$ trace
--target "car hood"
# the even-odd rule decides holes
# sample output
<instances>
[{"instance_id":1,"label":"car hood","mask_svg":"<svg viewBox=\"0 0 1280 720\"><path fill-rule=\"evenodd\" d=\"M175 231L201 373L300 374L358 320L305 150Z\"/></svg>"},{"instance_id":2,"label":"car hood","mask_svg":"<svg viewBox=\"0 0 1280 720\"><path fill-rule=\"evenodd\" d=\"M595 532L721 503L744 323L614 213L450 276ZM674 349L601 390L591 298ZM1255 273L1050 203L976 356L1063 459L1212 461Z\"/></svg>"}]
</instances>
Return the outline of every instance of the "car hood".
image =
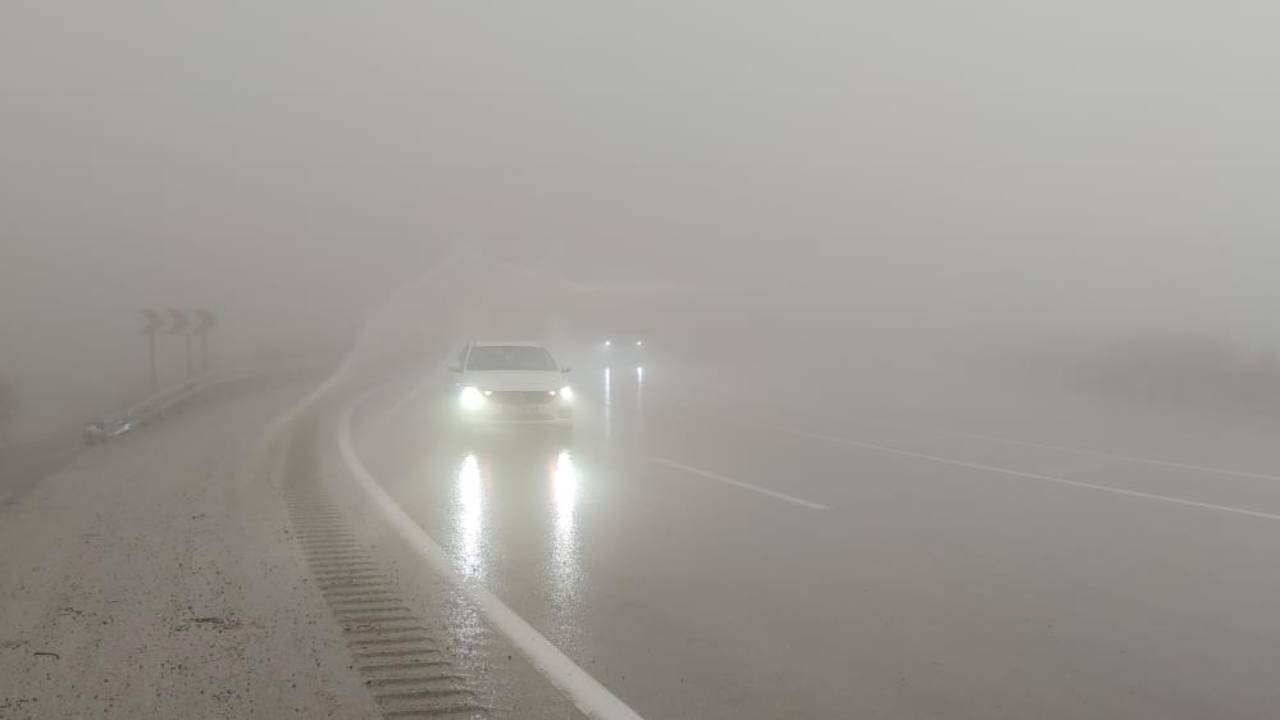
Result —
<instances>
[{"instance_id":1,"label":"car hood","mask_svg":"<svg viewBox=\"0 0 1280 720\"><path fill-rule=\"evenodd\" d=\"M484 371L463 373L462 385L472 385L483 390L508 391L545 391L556 390L567 384L565 376L560 372L548 371Z\"/></svg>"}]
</instances>

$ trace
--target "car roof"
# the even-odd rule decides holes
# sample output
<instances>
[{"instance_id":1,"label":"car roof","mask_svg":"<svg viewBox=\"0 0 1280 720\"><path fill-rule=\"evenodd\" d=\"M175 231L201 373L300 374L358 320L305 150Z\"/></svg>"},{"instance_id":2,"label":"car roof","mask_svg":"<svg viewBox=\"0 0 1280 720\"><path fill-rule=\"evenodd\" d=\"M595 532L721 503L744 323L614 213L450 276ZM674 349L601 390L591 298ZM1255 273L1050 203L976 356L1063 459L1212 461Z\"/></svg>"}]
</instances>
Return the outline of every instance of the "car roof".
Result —
<instances>
[{"instance_id":1,"label":"car roof","mask_svg":"<svg viewBox=\"0 0 1280 720\"><path fill-rule=\"evenodd\" d=\"M541 343L529 341L474 341L472 344L477 347L502 347L506 346L527 347L543 347Z\"/></svg>"}]
</instances>

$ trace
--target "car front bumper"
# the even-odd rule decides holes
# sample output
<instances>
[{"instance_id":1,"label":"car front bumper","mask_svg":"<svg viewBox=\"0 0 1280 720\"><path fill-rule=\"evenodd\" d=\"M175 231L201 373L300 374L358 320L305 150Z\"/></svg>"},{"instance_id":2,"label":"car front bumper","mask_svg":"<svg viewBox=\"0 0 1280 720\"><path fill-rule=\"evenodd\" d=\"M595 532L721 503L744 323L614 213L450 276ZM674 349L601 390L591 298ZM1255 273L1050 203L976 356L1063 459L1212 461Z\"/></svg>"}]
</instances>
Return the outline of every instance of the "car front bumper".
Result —
<instances>
[{"instance_id":1,"label":"car front bumper","mask_svg":"<svg viewBox=\"0 0 1280 720\"><path fill-rule=\"evenodd\" d=\"M506 406L490 404L480 408L469 409L459 408L457 412L460 421L469 425L570 425L573 418L572 408L558 403L550 403L542 405Z\"/></svg>"}]
</instances>

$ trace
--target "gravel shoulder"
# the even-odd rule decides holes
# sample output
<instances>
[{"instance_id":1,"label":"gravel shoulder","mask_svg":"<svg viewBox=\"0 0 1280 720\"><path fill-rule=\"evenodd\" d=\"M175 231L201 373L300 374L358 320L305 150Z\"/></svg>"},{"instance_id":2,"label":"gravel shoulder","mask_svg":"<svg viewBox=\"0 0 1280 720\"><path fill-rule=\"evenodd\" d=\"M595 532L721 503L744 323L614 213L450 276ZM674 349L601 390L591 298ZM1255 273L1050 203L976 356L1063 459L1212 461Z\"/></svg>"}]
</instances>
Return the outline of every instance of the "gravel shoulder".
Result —
<instances>
[{"instance_id":1,"label":"gravel shoulder","mask_svg":"<svg viewBox=\"0 0 1280 720\"><path fill-rule=\"evenodd\" d=\"M289 533L277 450L263 446L266 426L300 399L308 387L261 388L204 403L114 442L88 449L0 512L0 718L97 717L113 718L376 717L379 712L350 663L344 640L319 595L310 587L306 562Z\"/></svg>"}]
</instances>

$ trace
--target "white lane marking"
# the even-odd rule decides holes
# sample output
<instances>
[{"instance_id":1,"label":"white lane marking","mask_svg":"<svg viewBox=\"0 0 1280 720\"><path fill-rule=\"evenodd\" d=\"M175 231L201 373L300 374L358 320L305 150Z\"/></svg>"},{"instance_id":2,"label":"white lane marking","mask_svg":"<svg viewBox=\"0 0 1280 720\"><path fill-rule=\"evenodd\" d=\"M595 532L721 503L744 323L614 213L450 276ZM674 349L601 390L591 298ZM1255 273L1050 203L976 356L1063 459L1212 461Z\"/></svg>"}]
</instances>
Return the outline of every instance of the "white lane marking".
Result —
<instances>
[{"instance_id":1,"label":"white lane marking","mask_svg":"<svg viewBox=\"0 0 1280 720\"><path fill-rule=\"evenodd\" d=\"M400 398L387 412L388 415L394 415L398 413L406 406L410 403L418 399L419 396L430 390L436 389L438 384L432 382L428 379L423 381Z\"/></svg>"},{"instance_id":2,"label":"white lane marking","mask_svg":"<svg viewBox=\"0 0 1280 720\"><path fill-rule=\"evenodd\" d=\"M652 461L658 464L731 485L764 495L812 509L821 510L831 510L829 506L824 505L788 495L751 484L711 472L692 467L666 458L654 457Z\"/></svg>"},{"instance_id":3,"label":"white lane marking","mask_svg":"<svg viewBox=\"0 0 1280 720\"><path fill-rule=\"evenodd\" d=\"M892 430L941 436L962 437L1006 444L1073 453L1088 456L1161 466L1243 478L1280 482L1280 475L1276 475L1236 469L1197 465L1168 460L1100 450L1037 442L936 427L921 427L881 421L868 418L857 418L858 423ZM726 420L744 425L772 429L776 429L771 426L747 422L735 418L717 417L720 421ZM687 409L690 405L668 401L668 404L681 406Z\"/></svg>"},{"instance_id":4,"label":"white lane marking","mask_svg":"<svg viewBox=\"0 0 1280 720\"><path fill-rule=\"evenodd\" d=\"M1043 443L957 431L940 431L946 434L1007 444L1075 453L1082 455L1198 471L1208 473L1280 482L1280 476L1230 469L1195 465L1166 460L1124 454L1098 450L1077 448L1047 443Z\"/></svg>"},{"instance_id":5,"label":"white lane marking","mask_svg":"<svg viewBox=\"0 0 1280 720\"><path fill-rule=\"evenodd\" d=\"M1001 467L974 463L834 436L783 428L782 432L793 435L821 440L906 457L928 460L937 463L1017 477L1067 485L1128 496L1272 520L1280 520L1280 515L1242 508L1214 504L1100 485Z\"/></svg>"},{"instance_id":6,"label":"white lane marking","mask_svg":"<svg viewBox=\"0 0 1280 720\"><path fill-rule=\"evenodd\" d=\"M639 715L583 670L527 622L484 587L461 576L446 553L381 487L363 464L354 449L351 431L352 417L363 396L346 407L339 419L338 442L341 456L358 483L405 541L430 563L433 569L449 582L463 590L493 625L521 650L539 671L568 696L581 711L589 717L601 720L643 720Z\"/></svg>"}]
</instances>

